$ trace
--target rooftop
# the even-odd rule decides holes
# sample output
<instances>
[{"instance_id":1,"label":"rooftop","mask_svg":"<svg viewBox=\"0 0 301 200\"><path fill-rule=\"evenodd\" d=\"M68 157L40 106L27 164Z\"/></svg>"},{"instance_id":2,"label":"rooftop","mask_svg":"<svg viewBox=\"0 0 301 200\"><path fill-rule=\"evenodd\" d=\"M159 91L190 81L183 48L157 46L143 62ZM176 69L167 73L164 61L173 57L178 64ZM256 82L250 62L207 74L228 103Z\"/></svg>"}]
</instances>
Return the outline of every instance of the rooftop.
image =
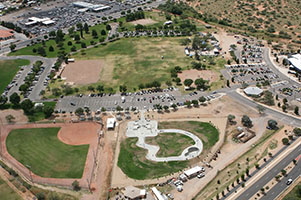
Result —
<instances>
[{"instance_id":1,"label":"rooftop","mask_svg":"<svg viewBox=\"0 0 301 200\"><path fill-rule=\"evenodd\" d=\"M248 88L244 89L244 92L248 95L260 95L263 91L263 90L257 87L246 87Z\"/></svg>"}]
</instances>

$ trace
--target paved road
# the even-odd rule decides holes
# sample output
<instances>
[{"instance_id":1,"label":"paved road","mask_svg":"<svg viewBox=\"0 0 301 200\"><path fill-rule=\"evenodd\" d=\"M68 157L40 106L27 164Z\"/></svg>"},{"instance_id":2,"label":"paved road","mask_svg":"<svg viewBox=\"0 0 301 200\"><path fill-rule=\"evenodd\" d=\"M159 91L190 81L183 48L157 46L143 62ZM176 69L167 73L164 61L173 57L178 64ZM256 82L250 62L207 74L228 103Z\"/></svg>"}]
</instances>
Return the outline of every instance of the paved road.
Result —
<instances>
[{"instance_id":1,"label":"paved road","mask_svg":"<svg viewBox=\"0 0 301 200\"><path fill-rule=\"evenodd\" d=\"M301 174L301 167L300 160L297 165L293 170L288 173L287 177L286 177L281 181L274 186L271 190L269 190L263 198L260 199L262 200L268 200L275 199L284 191L289 187L286 183L286 181L290 178L294 180L296 180Z\"/></svg>"},{"instance_id":2,"label":"paved road","mask_svg":"<svg viewBox=\"0 0 301 200\"><path fill-rule=\"evenodd\" d=\"M244 200L249 199L255 194L262 188L279 173L280 173L282 169L283 169L292 162L292 160L296 158L300 155L301 151L301 143L297 148L292 151L289 155L283 159L275 166L271 169L261 178L250 187L241 194L236 200ZM282 184L284 183L286 185L285 181L289 178L296 178L295 172L296 171L292 171L292 177L288 176L281 181L280 184L279 189L284 188L286 187ZM297 169L297 173L298 171L300 176L300 167L301 165L299 161L293 170ZM273 194L272 194L274 190L270 190L272 191L270 195L275 195ZM274 198L264 198L270 200Z\"/></svg>"}]
</instances>

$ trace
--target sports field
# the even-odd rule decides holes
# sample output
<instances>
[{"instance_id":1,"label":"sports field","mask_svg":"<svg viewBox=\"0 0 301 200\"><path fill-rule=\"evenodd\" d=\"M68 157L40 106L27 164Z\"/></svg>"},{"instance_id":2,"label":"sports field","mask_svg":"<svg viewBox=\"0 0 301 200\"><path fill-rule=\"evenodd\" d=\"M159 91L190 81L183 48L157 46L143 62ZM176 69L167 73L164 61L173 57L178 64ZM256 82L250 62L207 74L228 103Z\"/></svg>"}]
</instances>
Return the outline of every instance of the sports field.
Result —
<instances>
[{"instance_id":1,"label":"sports field","mask_svg":"<svg viewBox=\"0 0 301 200\"><path fill-rule=\"evenodd\" d=\"M103 69L100 75L100 79L99 83L103 84L107 87L113 87L116 91L119 86L123 84L127 86L128 90L138 89L139 84L146 84L151 83L154 81L159 81L163 86L166 81L171 81L170 71L173 67L178 66L185 68L193 60L185 56L184 52L184 48L179 42L184 38L173 38L169 37L167 38L125 38L103 46L98 46L98 48L91 48L86 50L82 53L78 53L74 54L75 60L79 59L84 60L88 59L93 60L99 60L104 63Z\"/></svg>"},{"instance_id":2,"label":"sports field","mask_svg":"<svg viewBox=\"0 0 301 200\"><path fill-rule=\"evenodd\" d=\"M9 186L1 177L0 179L0 199L7 200L21 200L22 198L11 188Z\"/></svg>"},{"instance_id":3,"label":"sports field","mask_svg":"<svg viewBox=\"0 0 301 200\"><path fill-rule=\"evenodd\" d=\"M18 59L14 60L0 60L0 94L2 94L5 88L12 80L20 68L20 66L28 65L30 64L29 60L21 59Z\"/></svg>"},{"instance_id":4,"label":"sports field","mask_svg":"<svg viewBox=\"0 0 301 200\"><path fill-rule=\"evenodd\" d=\"M57 135L60 128L54 127L56 128L42 128L20 129L16 129L11 131L8 136L6 142L7 149L10 155L12 155L17 160L25 166L30 166L33 173L42 177L57 178L80 178L82 177L88 151L90 145L82 145L74 146L63 143L58 139Z\"/></svg>"},{"instance_id":5,"label":"sports field","mask_svg":"<svg viewBox=\"0 0 301 200\"><path fill-rule=\"evenodd\" d=\"M157 152L157 156L160 157L178 156L182 153L184 149L194 144L194 140L189 137L188 136L177 133L164 133L160 134L155 137L147 137L145 140L146 143L153 145L159 146L160 150Z\"/></svg>"}]
</instances>

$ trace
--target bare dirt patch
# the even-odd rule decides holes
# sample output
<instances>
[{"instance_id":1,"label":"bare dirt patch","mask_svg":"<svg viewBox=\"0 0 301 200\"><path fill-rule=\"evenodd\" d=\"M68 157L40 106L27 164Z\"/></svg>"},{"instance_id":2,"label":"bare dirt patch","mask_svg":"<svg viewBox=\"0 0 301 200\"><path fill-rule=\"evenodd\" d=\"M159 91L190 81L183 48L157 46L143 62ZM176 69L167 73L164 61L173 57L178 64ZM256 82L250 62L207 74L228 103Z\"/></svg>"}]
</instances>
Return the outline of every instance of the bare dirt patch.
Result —
<instances>
[{"instance_id":1,"label":"bare dirt patch","mask_svg":"<svg viewBox=\"0 0 301 200\"><path fill-rule=\"evenodd\" d=\"M6 116L11 115L16 119L12 120L14 122L27 122L28 120L26 116L25 116L23 111L22 110L18 110L9 109L5 110L1 110L0 113L0 121L5 124L6 122L7 124Z\"/></svg>"},{"instance_id":2,"label":"bare dirt patch","mask_svg":"<svg viewBox=\"0 0 301 200\"><path fill-rule=\"evenodd\" d=\"M184 82L185 79L190 79L195 80L201 78L205 80L208 80L210 84L211 83L219 80L219 74L211 70L200 70L192 69L190 70L186 70L181 73L178 74L179 78Z\"/></svg>"},{"instance_id":3,"label":"bare dirt patch","mask_svg":"<svg viewBox=\"0 0 301 200\"><path fill-rule=\"evenodd\" d=\"M139 25L137 24L144 25L150 25L155 23L157 22L151 19L140 19L135 21L129 22L132 23L134 25Z\"/></svg>"},{"instance_id":4,"label":"bare dirt patch","mask_svg":"<svg viewBox=\"0 0 301 200\"><path fill-rule=\"evenodd\" d=\"M104 65L104 61L102 60L77 60L74 62L70 63L66 65L63 72L62 73L62 78L65 78L67 83L68 82L77 85L83 85L88 84L95 83L99 80L100 76L100 74Z\"/></svg>"}]
</instances>

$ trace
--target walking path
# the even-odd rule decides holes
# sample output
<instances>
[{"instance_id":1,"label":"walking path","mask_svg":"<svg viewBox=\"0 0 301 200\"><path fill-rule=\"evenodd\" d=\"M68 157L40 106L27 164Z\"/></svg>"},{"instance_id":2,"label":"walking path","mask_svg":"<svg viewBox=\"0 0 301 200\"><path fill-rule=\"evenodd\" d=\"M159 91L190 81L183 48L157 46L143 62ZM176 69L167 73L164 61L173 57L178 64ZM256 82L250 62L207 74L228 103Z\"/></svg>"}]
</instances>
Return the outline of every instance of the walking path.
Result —
<instances>
[{"instance_id":1,"label":"walking path","mask_svg":"<svg viewBox=\"0 0 301 200\"><path fill-rule=\"evenodd\" d=\"M134 121L129 122L128 125L126 135L128 137L138 137L137 146L148 150L146 157L149 160L157 162L181 161L188 160L197 157L202 152L203 146L202 141L198 137L191 133L187 131L176 129L166 129L158 130L157 125L158 125L157 121L151 120L153 121L146 120L144 116L144 111L142 111L140 120ZM162 157L157 157L156 155L160 149L160 146L152 145L145 143L145 137L155 137L159 134L163 134L166 133L177 133L185 135L189 137L194 140L194 145L188 147L182 152L180 156Z\"/></svg>"}]
</instances>

